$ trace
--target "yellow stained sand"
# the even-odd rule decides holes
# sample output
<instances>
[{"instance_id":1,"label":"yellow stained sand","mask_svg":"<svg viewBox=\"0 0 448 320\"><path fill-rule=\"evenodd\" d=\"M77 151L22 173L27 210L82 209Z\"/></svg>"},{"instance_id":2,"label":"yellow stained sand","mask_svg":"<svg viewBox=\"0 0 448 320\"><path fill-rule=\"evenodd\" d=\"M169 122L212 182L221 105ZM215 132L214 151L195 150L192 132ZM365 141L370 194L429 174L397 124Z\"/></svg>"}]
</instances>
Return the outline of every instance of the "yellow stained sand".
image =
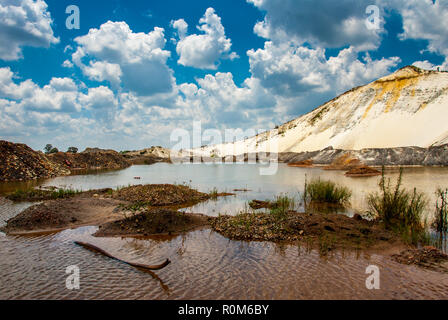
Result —
<instances>
[{"instance_id":1,"label":"yellow stained sand","mask_svg":"<svg viewBox=\"0 0 448 320\"><path fill-rule=\"evenodd\" d=\"M376 82L371 85L376 91L375 96L372 101L367 108L363 116L364 120L373 106L382 99L384 95L388 94L388 98L386 104L385 113L390 112L397 102L400 97L402 93L403 89L415 86L418 82L419 78L417 77L410 78L401 78L391 81L387 81L383 82L379 81ZM411 92L412 97L416 96L415 95L415 88L413 88Z\"/></svg>"}]
</instances>

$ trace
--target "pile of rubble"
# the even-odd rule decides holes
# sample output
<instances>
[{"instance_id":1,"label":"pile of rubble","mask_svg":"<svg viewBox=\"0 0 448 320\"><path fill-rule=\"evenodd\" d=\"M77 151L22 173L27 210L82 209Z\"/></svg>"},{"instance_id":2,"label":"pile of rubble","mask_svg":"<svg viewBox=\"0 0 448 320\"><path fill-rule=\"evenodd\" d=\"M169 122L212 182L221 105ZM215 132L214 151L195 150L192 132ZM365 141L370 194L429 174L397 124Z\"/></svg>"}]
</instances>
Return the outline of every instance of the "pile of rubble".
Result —
<instances>
[{"instance_id":1,"label":"pile of rubble","mask_svg":"<svg viewBox=\"0 0 448 320\"><path fill-rule=\"evenodd\" d=\"M9 181L22 181L53 177L57 176L70 174L70 170L52 161L44 154L33 150L25 144L17 144L5 141L0 141L0 181L6 182Z\"/></svg>"},{"instance_id":2,"label":"pile of rubble","mask_svg":"<svg viewBox=\"0 0 448 320\"><path fill-rule=\"evenodd\" d=\"M107 169L120 169L128 167L130 164L121 154L113 150L107 150L87 148L86 150L80 153L66 153L60 152L48 155L48 158L52 161L70 170L84 170Z\"/></svg>"}]
</instances>

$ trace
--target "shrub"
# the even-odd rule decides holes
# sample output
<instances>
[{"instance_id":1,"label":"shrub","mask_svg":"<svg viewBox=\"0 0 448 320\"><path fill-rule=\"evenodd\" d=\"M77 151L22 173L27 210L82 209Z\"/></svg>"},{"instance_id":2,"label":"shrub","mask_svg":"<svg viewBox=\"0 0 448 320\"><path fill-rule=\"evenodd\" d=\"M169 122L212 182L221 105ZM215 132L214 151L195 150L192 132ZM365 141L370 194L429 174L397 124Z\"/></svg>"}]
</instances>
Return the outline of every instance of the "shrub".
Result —
<instances>
[{"instance_id":1,"label":"shrub","mask_svg":"<svg viewBox=\"0 0 448 320\"><path fill-rule=\"evenodd\" d=\"M67 151L67 153L71 153L76 154L78 152L78 148L76 147L69 147Z\"/></svg>"},{"instance_id":2,"label":"shrub","mask_svg":"<svg viewBox=\"0 0 448 320\"><path fill-rule=\"evenodd\" d=\"M214 200L218 198L218 194L219 194L218 190L215 186L209 193L210 198Z\"/></svg>"},{"instance_id":3,"label":"shrub","mask_svg":"<svg viewBox=\"0 0 448 320\"><path fill-rule=\"evenodd\" d=\"M322 180L320 178L312 180L309 183L305 180L304 201L307 202L329 203L334 204L345 205L349 203L352 193L349 189L343 186L340 186L333 182L328 180Z\"/></svg>"},{"instance_id":4,"label":"shrub","mask_svg":"<svg viewBox=\"0 0 448 320\"><path fill-rule=\"evenodd\" d=\"M380 193L371 193L367 197L370 215L381 220L387 229L398 229L402 231L408 231L412 232L425 229L422 223L422 217L427 204L426 198L424 194L419 192L415 189L411 192L401 188L403 171L401 167L400 172L395 188L391 187L390 179L386 180L383 167L382 173L382 177L379 184L380 189Z\"/></svg>"},{"instance_id":5,"label":"shrub","mask_svg":"<svg viewBox=\"0 0 448 320\"><path fill-rule=\"evenodd\" d=\"M275 201L270 203L270 213L277 218L283 218L287 215L288 211L296 209L295 208L295 199L286 195L280 195L276 197Z\"/></svg>"},{"instance_id":6,"label":"shrub","mask_svg":"<svg viewBox=\"0 0 448 320\"><path fill-rule=\"evenodd\" d=\"M43 190L39 189L35 189L23 190L20 189L7 196L8 199L14 201L36 201L56 199L67 198L74 196L82 192L81 190L67 189Z\"/></svg>"},{"instance_id":7,"label":"shrub","mask_svg":"<svg viewBox=\"0 0 448 320\"><path fill-rule=\"evenodd\" d=\"M45 153L48 154L50 153L53 148L54 147L50 144L47 144L44 149Z\"/></svg>"},{"instance_id":8,"label":"shrub","mask_svg":"<svg viewBox=\"0 0 448 320\"><path fill-rule=\"evenodd\" d=\"M438 196L438 198L436 202L436 210L435 214L436 216L434 224L435 229L440 232L448 232L448 189L442 190L444 189L439 188L436 193Z\"/></svg>"}]
</instances>

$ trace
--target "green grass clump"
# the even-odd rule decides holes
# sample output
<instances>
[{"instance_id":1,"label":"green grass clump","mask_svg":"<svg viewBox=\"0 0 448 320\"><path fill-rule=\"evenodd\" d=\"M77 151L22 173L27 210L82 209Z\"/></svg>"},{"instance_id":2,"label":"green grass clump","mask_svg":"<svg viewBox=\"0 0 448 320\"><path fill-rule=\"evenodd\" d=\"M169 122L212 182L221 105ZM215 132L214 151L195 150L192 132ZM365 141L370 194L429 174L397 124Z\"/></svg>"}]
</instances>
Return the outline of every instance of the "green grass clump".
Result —
<instances>
[{"instance_id":1,"label":"green grass clump","mask_svg":"<svg viewBox=\"0 0 448 320\"><path fill-rule=\"evenodd\" d=\"M284 218L290 210L294 210L296 205L296 202L294 198L282 194L282 195L277 196L273 202L270 202L270 213L277 218Z\"/></svg>"},{"instance_id":2,"label":"green grass clump","mask_svg":"<svg viewBox=\"0 0 448 320\"><path fill-rule=\"evenodd\" d=\"M20 189L7 196L8 199L14 201L34 201L49 200L67 198L74 196L82 192L81 190L69 189L64 189L46 190L38 189L22 190Z\"/></svg>"},{"instance_id":3,"label":"green grass clump","mask_svg":"<svg viewBox=\"0 0 448 320\"><path fill-rule=\"evenodd\" d=\"M439 188L436 193L438 196L438 198L436 202L436 208L434 226L437 231L442 232L448 232L448 189L442 190L444 189Z\"/></svg>"},{"instance_id":4,"label":"green grass clump","mask_svg":"<svg viewBox=\"0 0 448 320\"><path fill-rule=\"evenodd\" d=\"M209 193L209 197L212 199L216 200L218 197L219 193L217 188L215 186Z\"/></svg>"},{"instance_id":5,"label":"green grass clump","mask_svg":"<svg viewBox=\"0 0 448 320\"><path fill-rule=\"evenodd\" d=\"M349 204L352 193L347 187L340 186L333 182L328 180L322 180L318 178L305 183L304 198L305 202L327 203L334 204L345 205Z\"/></svg>"},{"instance_id":6,"label":"green grass clump","mask_svg":"<svg viewBox=\"0 0 448 320\"><path fill-rule=\"evenodd\" d=\"M424 243L427 237L426 230L426 223L423 222L423 214L427 204L427 200L423 192L417 192L416 188L411 192L406 190L401 187L402 181L403 169L401 168L395 187L391 187L390 179L386 179L383 167L382 176L379 185L380 189L380 193L375 192L368 195L367 202L368 200L369 214L373 217L382 221L386 228L400 232L406 240L415 244L422 240Z\"/></svg>"}]
</instances>

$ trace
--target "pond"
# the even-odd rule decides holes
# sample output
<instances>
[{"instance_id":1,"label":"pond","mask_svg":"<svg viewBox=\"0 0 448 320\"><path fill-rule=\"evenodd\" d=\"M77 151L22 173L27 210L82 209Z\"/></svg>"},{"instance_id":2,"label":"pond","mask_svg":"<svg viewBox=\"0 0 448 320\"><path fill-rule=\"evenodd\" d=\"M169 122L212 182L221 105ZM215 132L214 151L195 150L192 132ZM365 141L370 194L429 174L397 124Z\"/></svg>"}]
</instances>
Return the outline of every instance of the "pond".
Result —
<instances>
[{"instance_id":1,"label":"pond","mask_svg":"<svg viewBox=\"0 0 448 320\"><path fill-rule=\"evenodd\" d=\"M331 256L321 257L317 251L301 247L263 242L250 242L231 241L212 231L206 229L171 238L162 237L142 239L126 238L96 238L91 235L98 229L93 226L52 234L23 237L0 235L0 299L424 299L448 299L448 277L439 273L394 263L385 252L334 252ZM339 171L326 171L316 168L292 168L280 163L277 173L271 176L260 176L258 165L243 164L223 165L173 165L162 163L150 166L135 166L119 171L108 171L43 180L30 183L0 184L0 192L33 186L69 187L83 190L151 183L172 183L187 184L206 193L214 188L232 193L234 189L248 189L248 192L234 192L236 196L227 197L197 205L185 210L215 216L219 214L235 214L244 209L248 201L270 199L284 192L299 199L306 179L317 177L332 180L348 187L353 191L352 206L345 214L366 210L365 198L368 193L377 189L379 177L363 178L349 178ZM436 187L448 187L448 168L406 168L404 176L404 186L425 191L433 206ZM84 249L74 244L76 240L90 242L121 258L147 264L156 264L168 258L173 262L164 269L150 274ZM381 290L368 290L365 285L366 269L370 265L377 265L381 271ZM72 291L65 288L66 268L74 264L80 268L81 289ZM31 204L15 204L0 200L0 225ZM388 171L388 175L394 183L399 171Z\"/></svg>"}]
</instances>

